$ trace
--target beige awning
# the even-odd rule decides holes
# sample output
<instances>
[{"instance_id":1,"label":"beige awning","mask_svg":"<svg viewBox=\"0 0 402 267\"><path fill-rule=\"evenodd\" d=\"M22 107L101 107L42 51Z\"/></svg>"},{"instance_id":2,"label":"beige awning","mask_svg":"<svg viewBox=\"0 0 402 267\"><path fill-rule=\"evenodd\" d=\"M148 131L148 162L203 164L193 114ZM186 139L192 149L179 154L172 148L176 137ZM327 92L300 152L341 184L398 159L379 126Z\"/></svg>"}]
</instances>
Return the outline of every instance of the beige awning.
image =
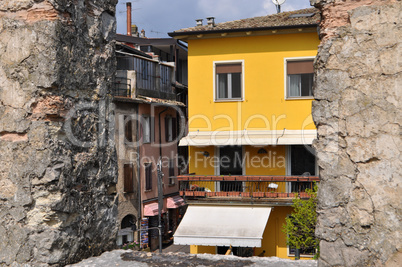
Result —
<instances>
[{"instance_id":1,"label":"beige awning","mask_svg":"<svg viewBox=\"0 0 402 267\"><path fill-rule=\"evenodd\" d=\"M174 235L174 244L181 245L227 246L254 247L261 247L262 236L264 232L271 210L269 207L255 207L233 206L202 206L195 205L189 206L185 214Z\"/></svg>"},{"instance_id":2,"label":"beige awning","mask_svg":"<svg viewBox=\"0 0 402 267\"><path fill-rule=\"evenodd\" d=\"M257 131L250 131L246 130L242 131L209 131L191 132L185 137L180 140L179 146L214 146L237 145L252 145L256 146L271 145L311 145L317 134L317 130L288 130Z\"/></svg>"}]
</instances>

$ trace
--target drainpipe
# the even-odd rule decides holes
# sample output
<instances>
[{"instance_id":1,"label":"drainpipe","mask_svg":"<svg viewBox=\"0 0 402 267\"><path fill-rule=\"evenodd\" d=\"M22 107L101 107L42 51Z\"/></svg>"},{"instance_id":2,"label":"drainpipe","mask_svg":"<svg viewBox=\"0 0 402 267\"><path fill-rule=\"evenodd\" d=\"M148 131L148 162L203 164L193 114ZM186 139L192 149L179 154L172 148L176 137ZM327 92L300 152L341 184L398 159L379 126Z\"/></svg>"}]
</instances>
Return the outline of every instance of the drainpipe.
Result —
<instances>
[{"instance_id":1,"label":"drainpipe","mask_svg":"<svg viewBox=\"0 0 402 267\"><path fill-rule=\"evenodd\" d=\"M142 208L141 201L141 192L142 194L141 185L141 181L140 162L140 145L136 148L138 149L137 158L137 166L138 192L138 208L137 212L138 216L138 229L140 229L140 231L138 231L138 239L140 247L141 249L141 229L142 231L141 224L142 213L141 206ZM137 139L140 134L139 129L139 107L138 103L135 107L135 112L137 116L136 125L136 133Z\"/></svg>"},{"instance_id":2,"label":"drainpipe","mask_svg":"<svg viewBox=\"0 0 402 267\"><path fill-rule=\"evenodd\" d=\"M159 157L157 169L158 179L158 218L159 238L159 253L162 253L162 217L163 195L163 190L162 185L163 187L162 181L163 177L162 166L162 156L161 125L161 114L167 111L168 110L167 106L165 109L160 112L159 112L158 116L159 136Z\"/></svg>"}]
</instances>

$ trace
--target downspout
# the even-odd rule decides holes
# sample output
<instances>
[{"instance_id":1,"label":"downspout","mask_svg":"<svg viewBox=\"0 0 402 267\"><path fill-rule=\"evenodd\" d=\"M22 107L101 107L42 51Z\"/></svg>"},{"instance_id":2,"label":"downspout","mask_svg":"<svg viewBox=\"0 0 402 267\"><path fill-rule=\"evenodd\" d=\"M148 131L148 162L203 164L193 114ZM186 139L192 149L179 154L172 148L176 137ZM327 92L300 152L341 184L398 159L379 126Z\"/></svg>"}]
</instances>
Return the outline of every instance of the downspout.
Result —
<instances>
[{"instance_id":1,"label":"downspout","mask_svg":"<svg viewBox=\"0 0 402 267\"><path fill-rule=\"evenodd\" d=\"M159 239L159 253L162 253L162 217L163 195L163 190L162 186L163 186L162 182L163 176L162 167L162 163L161 158L162 160L162 156L161 125L161 114L167 111L168 107L165 108L165 109L160 112L159 112L158 116L159 136L159 150L158 171L157 170L158 178L158 207L158 219Z\"/></svg>"},{"instance_id":2,"label":"downspout","mask_svg":"<svg viewBox=\"0 0 402 267\"><path fill-rule=\"evenodd\" d=\"M142 212L141 197L142 189L141 191L141 186L140 157L140 147L142 146L138 146L137 161L137 171L138 177L137 175L138 181L138 208L137 212L138 216L137 222L138 220L138 229L140 229L140 231L138 231L138 239L140 247L141 249L141 224ZM136 125L136 136L138 142L138 140L140 135L139 128L139 105L138 103L135 107L135 112L137 116Z\"/></svg>"}]
</instances>

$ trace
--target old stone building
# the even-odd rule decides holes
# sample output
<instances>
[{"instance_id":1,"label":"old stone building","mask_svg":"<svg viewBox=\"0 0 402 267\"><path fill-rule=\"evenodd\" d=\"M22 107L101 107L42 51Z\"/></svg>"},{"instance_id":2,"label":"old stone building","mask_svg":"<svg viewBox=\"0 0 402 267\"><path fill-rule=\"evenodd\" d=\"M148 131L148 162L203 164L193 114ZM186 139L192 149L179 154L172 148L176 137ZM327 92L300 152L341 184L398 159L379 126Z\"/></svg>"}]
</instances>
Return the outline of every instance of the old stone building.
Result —
<instances>
[{"instance_id":1,"label":"old stone building","mask_svg":"<svg viewBox=\"0 0 402 267\"><path fill-rule=\"evenodd\" d=\"M114 46L111 36L115 29L115 6L118 0L75 0L9 0L0 2L0 206L0 265L24 264L39 265L64 265L115 247L116 223L115 187L117 168L115 150L112 140L113 126L108 120L113 120L109 108L109 94L115 69Z\"/></svg>"},{"instance_id":2,"label":"old stone building","mask_svg":"<svg viewBox=\"0 0 402 267\"><path fill-rule=\"evenodd\" d=\"M378 1L368 0L356 1L334 0L311 0L312 4L321 9L322 17L320 30L322 39L315 65L316 83L314 95L316 100L313 104L313 115L318 131L318 139L314 146L318 153L321 181L319 193L318 223L316 232L321 240L321 251L320 266L400 266L402 260L401 247L402 243L401 174L401 161L400 157L401 143L400 134L401 120L400 97L402 80L401 47L401 22L402 6L401 1Z\"/></svg>"}]
</instances>

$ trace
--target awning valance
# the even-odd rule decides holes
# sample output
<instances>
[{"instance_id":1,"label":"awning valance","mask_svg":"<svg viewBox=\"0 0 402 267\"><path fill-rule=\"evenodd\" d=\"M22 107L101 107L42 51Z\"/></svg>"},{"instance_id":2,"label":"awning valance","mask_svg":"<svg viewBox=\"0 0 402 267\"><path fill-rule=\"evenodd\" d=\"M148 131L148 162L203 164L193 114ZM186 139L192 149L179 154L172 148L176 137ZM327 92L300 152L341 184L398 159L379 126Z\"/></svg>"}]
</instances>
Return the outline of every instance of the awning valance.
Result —
<instances>
[{"instance_id":1,"label":"awning valance","mask_svg":"<svg viewBox=\"0 0 402 267\"><path fill-rule=\"evenodd\" d=\"M238 131L209 131L191 132L185 137L180 140L179 146L214 146L237 145L252 145L256 146L271 145L310 145L317 136L317 130L288 130L277 130L255 131L248 130Z\"/></svg>"},{"instance_id":2,"label":"awning valance","mask_svg":"<svg viewBox=\"0 0 402 267\"><path fill-rule=\"evenodd\" d=\"M181 245L227 246L256 247L261 247L261 241L271 210L269 207L251 207L229 206L189 206L179 226L174 235L174 244Z\"/></svg>"},{"instance_id":3,"label":"awning valance","mask_svg":"<svg viewBox=\"0 0 402 267\"><path fill-rule=\"evenodd\" d=\"M185 202L183 198L179 196L175 196L171 197L168 197L167 200L167 208L170 209L174 209L185 205Z\"/></svg>"}]
</instances>

